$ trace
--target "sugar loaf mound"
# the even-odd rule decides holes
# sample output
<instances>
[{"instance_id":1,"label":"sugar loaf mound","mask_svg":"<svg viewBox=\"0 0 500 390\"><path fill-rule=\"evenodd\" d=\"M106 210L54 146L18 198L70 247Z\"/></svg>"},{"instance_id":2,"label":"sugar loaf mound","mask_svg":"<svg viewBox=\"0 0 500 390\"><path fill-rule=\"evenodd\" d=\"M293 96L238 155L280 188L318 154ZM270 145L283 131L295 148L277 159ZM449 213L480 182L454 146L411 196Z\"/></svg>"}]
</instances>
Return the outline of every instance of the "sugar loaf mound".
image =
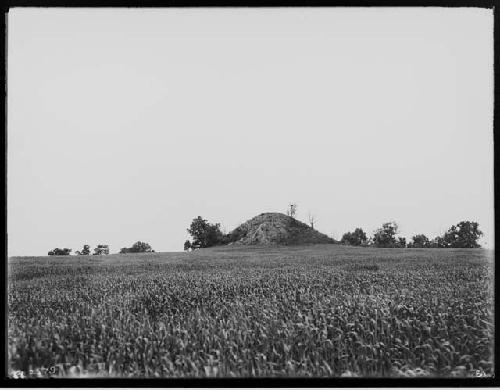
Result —
<instances>
[{"instance_id":1,"label":"sugar loaf mound","mask_svg":"<svg viewBox=\"0 0 500 390\"><path fill-rule=\"evenodd\" d=\"M236 245L292 245L311 244L336 243L333 239L321 233L304 223L282 213L263 213L240 225L229 234L230 238L231 244Z\"/></svg>"}]
</instances>

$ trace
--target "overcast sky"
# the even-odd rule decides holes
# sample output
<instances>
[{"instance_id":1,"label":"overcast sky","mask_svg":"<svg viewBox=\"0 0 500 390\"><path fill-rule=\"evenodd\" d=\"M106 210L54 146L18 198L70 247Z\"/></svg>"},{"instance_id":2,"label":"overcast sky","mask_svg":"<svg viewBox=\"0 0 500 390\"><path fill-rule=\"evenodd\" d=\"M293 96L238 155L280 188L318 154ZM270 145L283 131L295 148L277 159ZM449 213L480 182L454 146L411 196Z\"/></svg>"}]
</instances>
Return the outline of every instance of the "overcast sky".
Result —
<instances>
[{"instance_id":1,"label":"overcast sky","mask_svg":"<svg viewBox=\"0 0 500 390\"><path fill-rule=\"evenodd\" d=\"M156 251L181 251L191 219L199 215L230 230L261 212L284 212L290 202L298 203L298 218L306 221L309 211L317 217L315 228L338 239L345 232L360 226L370 234L385 221L397 220L403 237L423 233L432 238L462 220L477 220L485 234L482 244L493 248L493 10L466 8L435 8L115 9L24 9L10 9L8 24L8 255L44 255L56 246L78 250L84 245L110 244L112 253L139 240L149 242Z\"/></svg>"}]
</instances>

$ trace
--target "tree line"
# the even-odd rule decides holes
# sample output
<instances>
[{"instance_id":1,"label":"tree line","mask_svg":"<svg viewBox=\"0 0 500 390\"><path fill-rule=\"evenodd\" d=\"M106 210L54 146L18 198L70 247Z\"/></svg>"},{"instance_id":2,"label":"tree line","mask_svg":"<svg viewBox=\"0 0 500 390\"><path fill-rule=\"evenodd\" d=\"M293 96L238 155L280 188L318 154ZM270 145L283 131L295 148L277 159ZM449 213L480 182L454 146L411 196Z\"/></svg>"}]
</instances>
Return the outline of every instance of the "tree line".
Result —
<instances>
[{"instance_id":1,"label":"tree line","mask_svg":"<svg viewBox=\"0 0 500 390\"><path fill-rule=\"evenodd\" d=\"M437 236L431 240L425 234L417 234L407 243L405 237L397 237L398 233L398 226L396 222L388 222L383 224L382 227L376 230L371 238L367 238L366 234L361 228L357 228L352 232L348 232L343 235L340 243L353 246L370 246L384 248L480 248L479 239L484 233L479 230L479 226L478 222L462 221L457 224L452 226L441 236Z\"/></svg>"},{"instance_id":2,"label":"tree line","mask_svg":"<svg viewBox=\"0 0 500 390\"><path fill-rule=\"evenodd\" d=\"M145 242L137 241L130 247L125 247L120 249L120 254L133 253L140 253L155 252L149 244ZM61 255L66 256L71 255L72 249L68 248L56 248L48 252L48 256ZM109 245L102 244L98 244L94 250L93 255L110 255ZM74 252L76 253L74 254L80 256L85 255L91 255L90 245L85 244L82 250Z\"/></svg>"},{"instance_id":3,"label":"tree line","mask_svg":"<svg viewBox=\"0 0 500 390\"><path fill-rule=\"evenodd\" d=\"M478 222L462 221L450 227L442 236L438 236L431 240L424 234L414 235L409 242L403 237L399 236L399 228L396 222L387 222L374 232L372 237L368 237L362 228L357 228L352 232L346 232L338 243L345 245L385 248L480 248L479 239L484 233L480 231ZM237 241L241 238L241 232L237 229L228 234L223 233L219 223L212 224L200 216L194 218L187 230L192 239L184 241L184 251L227 244ZM149 244L145 242L138 241L130 247L121 248L119 254L155 252ZM67 248L56 248L48 252L48 256L57 255L71 255L72 249ZM94 250L93 255L106 255L110 254L108 245L99 244ZM90 246L85 244L82 250L74 252L77 255L90 255ZM295 219L296 206L292 204L287 214ZM310 228L314 228L314 217L309 215Z\"/></svg>"},{"instance_id":4,"label":"tree line","mask_svg":"<svg viewBox=\"0 0 500 390\"><path fill-rule=\"evenodd\" d=\"M343 235L339 243L344 245L386 248L480 248L478 241L483 234L479 229L479 225L477 222L463 221L450 227L444 235L438 236L431 240L424 234L414 235L408 243L406 237L399 237L399 228L396 222L387 222L374 232L372 237L367 237L366 233L361 228L357 228L352 232L348 232ZM200 216L192 220L190 227L186 230L191 236L192 240L186 240L184 244L184 250L193 250L227 244L236 241L240 238L238 228L229 234L225 234L221 231L219 223L211 224ZM295 214L295 204L292 212L287 214L291 217ZM313 229L313 221L310 221L311 226Z\"/></svg>"}]
</instances>

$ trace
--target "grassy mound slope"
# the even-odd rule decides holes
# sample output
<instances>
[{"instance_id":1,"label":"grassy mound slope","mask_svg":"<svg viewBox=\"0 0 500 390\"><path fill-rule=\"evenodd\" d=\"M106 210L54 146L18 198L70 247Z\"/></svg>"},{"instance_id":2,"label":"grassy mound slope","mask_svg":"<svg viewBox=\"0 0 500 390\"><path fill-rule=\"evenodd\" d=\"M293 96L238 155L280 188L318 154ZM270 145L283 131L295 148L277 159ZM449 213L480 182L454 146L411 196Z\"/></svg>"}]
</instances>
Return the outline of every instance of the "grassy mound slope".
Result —
<instances>
[{"instance_id":1,"label":"grassy mound slope","mask_svg":"<svg viewBox=\"0 0 500 390\"><path fill-rule=\"evenodd\" d=\"M264 245L289 245L316 244L335 243L334 240L292 217L279 213L263 213L242 224L230 233L230 239L232 243L247 245L253 245L257 244Z\"/></svg>"}]
</instances>

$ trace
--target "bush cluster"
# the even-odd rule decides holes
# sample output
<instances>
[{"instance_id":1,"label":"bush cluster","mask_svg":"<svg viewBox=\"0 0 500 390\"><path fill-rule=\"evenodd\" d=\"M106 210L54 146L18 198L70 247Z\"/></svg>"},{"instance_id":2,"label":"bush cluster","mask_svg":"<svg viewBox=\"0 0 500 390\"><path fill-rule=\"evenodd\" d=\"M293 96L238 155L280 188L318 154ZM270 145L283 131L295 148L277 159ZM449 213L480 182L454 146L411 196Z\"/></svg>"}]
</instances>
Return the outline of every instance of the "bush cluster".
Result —
<instances>
[{"instance_id":1,"label":"bush cluster","mask_svg":"<svg viewBox=\"0 0 500 390\"><path fill-rule=\"evenodd\" d=\"M121 248L120 252L121 254L132 253L136 253L155 252L149 244L145 242L138 241L131 246L133 247L127 248Z\"/></svg>"},{"instance_id":2,"label":"bush cluster","mask_svg":"<svg viewBox=\"0 0 500 390\"><path fill-rule=\"evenodd\" d=\"M366 234L361 228L356 228L354 232L348 232L344 234L341 240L342 245L343 244L355 246L363 246L367 245L368 242Z\"/></svg>"},{"instance_id":3,"label":"bush cluster","mask_svg":"<svg viewBox=\"0 0 500 390\"><path fill-rule=\"evenodd\" d=\"M72 249L68 248L62 248L64 249L58 248L56 248L51 251L48 252L48 255L51 256L66 256L71 254Z\"/></svg>"}]
</instances>

